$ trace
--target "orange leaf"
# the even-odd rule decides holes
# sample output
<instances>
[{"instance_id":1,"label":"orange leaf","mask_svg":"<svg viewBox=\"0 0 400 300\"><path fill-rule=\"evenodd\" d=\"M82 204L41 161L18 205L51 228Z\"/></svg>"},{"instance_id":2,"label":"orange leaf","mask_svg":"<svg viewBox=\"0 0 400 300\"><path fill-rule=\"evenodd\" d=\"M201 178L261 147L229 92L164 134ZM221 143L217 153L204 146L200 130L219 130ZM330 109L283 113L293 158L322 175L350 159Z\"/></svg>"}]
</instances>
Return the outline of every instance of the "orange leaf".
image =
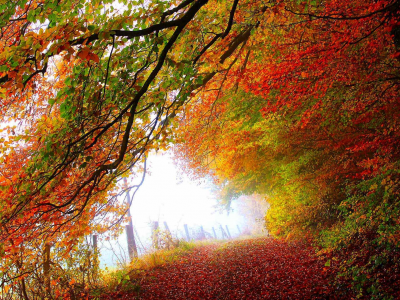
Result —
<instances>
[{"instance_id":1,"label":"orange leaf","mask_svg":"<svg viewBox=\"0 0 400 300\"><path fill-rule=\"evenodd\" d=\"M78 57L80 57L82 59L86 59L89 54L89 51L86 49L84 49L78 53Z\"/></svg>"},{"instance_id":2,"label":"orange leaf","mask_svg":"<svg viewBox=\"0 0 400 300\"><path fill-rule=\"evenodd\" d=\"M99 63L99 59L98 55L94 54L95 53L90 53L89 55L89 59L97 63Z\"/></svg>"},{"instance_id":3,"label":"orange leaf","mask_svg":"<svg viewBox=\"0 0 400 300\"><path fill-rule=\"evenodd\" d=\"M15 78L17 74L18 73L14 71L10 71L9 73L8 71L8 77L11 78Z\"/></svg>"}]
</instances>

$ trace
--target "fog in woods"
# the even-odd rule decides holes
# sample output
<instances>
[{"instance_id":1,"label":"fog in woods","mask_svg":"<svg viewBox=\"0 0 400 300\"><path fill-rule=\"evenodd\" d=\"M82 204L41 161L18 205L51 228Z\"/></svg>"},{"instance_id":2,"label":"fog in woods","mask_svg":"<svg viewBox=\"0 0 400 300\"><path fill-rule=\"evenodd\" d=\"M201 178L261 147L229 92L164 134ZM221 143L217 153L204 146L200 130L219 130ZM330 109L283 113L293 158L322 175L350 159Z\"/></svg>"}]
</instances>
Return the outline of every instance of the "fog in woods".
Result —
<instances>
[{"instance_id":1,"label":"fog in woods","mask_svg":"<svg viewBox=\"0 0 400 300\"><path fill-rule=\"evenodd\" d=\"M203 227L206 238L215 238L213 228L218 239L224 239L222 228L225 234L229 233L232 238L247 234L265 234L263 217L268 206L264 197L258 196L243 196L233 201L229 209L220 204L217 194L211 181L203 180L193 181L180 171L173 161L171 153L166 152L157 154L153 153L148 159L148 169L144 182L132 200L131 213L135 237L139 255L152 251L152 225L158 221L160 233L166 230L164 221L166 222L174 238L188 240L184 227L185 223L189 231L190 239L201 239L201 226ZM103 266L111 267L129 262L127 247L126 234L124 230L117 239L109 239L103 238L100 243L101 251L101 262ZM129 180L131 184L139 183L141 179L141 174Z\"/></svg>"}]
</instances>

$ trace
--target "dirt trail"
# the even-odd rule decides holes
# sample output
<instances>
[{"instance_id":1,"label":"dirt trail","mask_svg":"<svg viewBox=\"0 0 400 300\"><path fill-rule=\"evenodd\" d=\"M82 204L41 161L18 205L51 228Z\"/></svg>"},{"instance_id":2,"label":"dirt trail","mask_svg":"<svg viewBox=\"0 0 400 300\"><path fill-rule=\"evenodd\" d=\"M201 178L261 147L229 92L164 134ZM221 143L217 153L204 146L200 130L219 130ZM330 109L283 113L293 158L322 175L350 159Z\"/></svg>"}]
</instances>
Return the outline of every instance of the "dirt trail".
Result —
<instances>
[{"instance_id":1,"label":"dirt trail","mask_svg":"<svg viewBox=\"0 0 400 300\"><path fill-rule=\"evenodd\" d=\"M187 255L170 264L147 271L131 281L136 285L141 287L135 291L119 291L114 294L105 296L101 299L220 299L336 299L333 288L328 284L329 268L324 267L324 262L318 260L313 254L313 249L301 244L289 244L271 239L261 238L242 241L236 241L220 245L213 245L203 246L195 249Z\"/></svg>"}]
</instances>

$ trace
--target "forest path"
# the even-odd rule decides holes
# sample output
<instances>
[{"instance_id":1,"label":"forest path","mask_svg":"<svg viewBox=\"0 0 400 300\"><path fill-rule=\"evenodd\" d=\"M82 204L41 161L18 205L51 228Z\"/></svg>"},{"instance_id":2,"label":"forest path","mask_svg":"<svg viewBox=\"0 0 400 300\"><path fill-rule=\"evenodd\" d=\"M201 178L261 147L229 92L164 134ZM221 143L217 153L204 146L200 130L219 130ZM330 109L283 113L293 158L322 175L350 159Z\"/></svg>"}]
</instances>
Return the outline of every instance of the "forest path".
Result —
<instances>
[{"instance_id":1,"label":"forest path","mask_svg":"<svg viewBox=\"0 0 400 300\"><path fill-rule=\"evenodd\" d=\"M329 285L330 268L324 266L324 262L315 257L313 248L301 243L287 243L268 238L256 238L197 247L173 262L149 270L143 271L138 276L131 276L131 288L124 288L112 294L104 295L102 299L211 299L335 299L333 287Z\"/></svg>"}]
</instances>

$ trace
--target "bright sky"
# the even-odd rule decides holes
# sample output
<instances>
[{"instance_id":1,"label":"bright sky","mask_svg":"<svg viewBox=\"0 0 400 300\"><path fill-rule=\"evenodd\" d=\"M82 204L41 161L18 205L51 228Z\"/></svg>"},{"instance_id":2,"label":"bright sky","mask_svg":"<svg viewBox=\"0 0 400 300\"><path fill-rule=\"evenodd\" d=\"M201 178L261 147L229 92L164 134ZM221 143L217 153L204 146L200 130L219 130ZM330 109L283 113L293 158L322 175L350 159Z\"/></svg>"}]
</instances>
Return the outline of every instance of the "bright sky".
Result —
<instances>
[{"instance_id":1,"label":"bright sky","mask_svg":"<svg viewBox=\"0 0 400 300\"><path fill-rule=\"evenodd\" d=\"M216 207L217 202L211 192L210 187L203 183L190 181L186 176L180 177L177 169L172 160L170 153L151 155L148 159L148 166L149 172L146 176L145 181L133 199L131 209L132 221L140 239L137 243L141 251L142 243L146 248L150 242L151 230L150 223L153 221L158 221L160 225L160 230L164 229L163 221L167 222L169 227L173 234L183 237L184 231L184 224L187 224L190 229L197 229L200 225L203 226L204 230L212 234L212 227L214 227L218 235L221 236L220 225L228 227L231 235L236 236L239 234L237 224L242 230L245 223L244 217L240 216L233 203L233 211L228 214L226 212L220 213ZM110 251L102 250L102 264L106 264L109 266L115 265L118 260ZM120 253L118 243L120 243L122 249L126 249L125 233L119 238L117 243L112 244L114 252ZM111 248L110 244L104 244L109 248Z\"/></svg>"}]
</instances>

